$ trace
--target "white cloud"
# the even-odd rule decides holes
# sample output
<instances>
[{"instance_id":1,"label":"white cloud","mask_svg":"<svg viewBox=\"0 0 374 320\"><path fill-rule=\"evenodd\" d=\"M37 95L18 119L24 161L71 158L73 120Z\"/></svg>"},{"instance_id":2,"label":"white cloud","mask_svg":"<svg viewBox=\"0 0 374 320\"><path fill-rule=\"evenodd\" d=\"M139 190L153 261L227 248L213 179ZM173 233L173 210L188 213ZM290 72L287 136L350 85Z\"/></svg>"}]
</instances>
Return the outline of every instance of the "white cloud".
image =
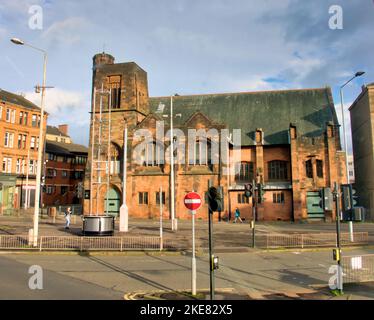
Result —
<instances>
[{"instance_id":1,"label":"white cloud","mask_svg":"<svg viewBox=\"0 0 374 320\"><path fill-rule=\"evenodd\" d=\"M47 30L43 32L42 37L43 38L51 42L64 45L71 45L76 43L81 40L81 34L80 30L84 29L90 25L89 21L87 19L80 17L69 17L67 19L53 23Z\"/></svg>"},{"instance_id":2,"label":"white cloud","mask_svg":"<svg viewBox=\"0 0 374 320\"><path fill-rule=\"evenodd\" d=\"M55 89L48 89L46 93L45 110L49 113L48 120L48 125L56 125L64 123L69 124L69 134L75 143L87 144L88 138L88 131L90 118L89 114L90 98L79 92L77 92L53 88ZM38 105L40 105L40 101L41 95L36 93L26 93L26 98Z\"/></svg>"},{"instance_id":3,"label":"white cloud","mask_svg":"<svg viewBox=\"0 0 374 320\"><path fill-rule=\"evenodd\" d=\"M47 89L46 94L46 100L45 107L46 111L52 115L57 115L62 112L70 112L77 109L80 109L87 104L86 98L82 93L78 92L71 91L60 89L55 88L51 89ZM38 105L40 104L40 94L34 93L26 93L26 98Z\"/></svg>"}]
</instances>

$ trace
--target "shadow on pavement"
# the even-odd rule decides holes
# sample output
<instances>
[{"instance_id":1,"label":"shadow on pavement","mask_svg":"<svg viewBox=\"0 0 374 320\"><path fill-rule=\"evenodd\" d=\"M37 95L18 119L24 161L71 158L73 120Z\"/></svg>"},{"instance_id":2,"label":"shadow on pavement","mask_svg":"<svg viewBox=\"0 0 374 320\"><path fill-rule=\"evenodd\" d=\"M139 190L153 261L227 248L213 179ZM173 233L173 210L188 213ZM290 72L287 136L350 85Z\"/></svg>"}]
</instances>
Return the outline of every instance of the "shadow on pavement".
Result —
<instances>
[{"instance_id":1,"label":"shadow on pavement","mask_svg":"<svg viewBox=\"0 0 374 320\"><path fill-rule=\"evenodd\" d=\"M170 291L175 292L174 289L170 288L159 283L136 274L136 273L124 270L114 265L93 256L86 255L84 256L92 261L102 265L112 270L122 274L128 277L153 287L160 290L166 290Z\"/></svg>"}]
</instances>

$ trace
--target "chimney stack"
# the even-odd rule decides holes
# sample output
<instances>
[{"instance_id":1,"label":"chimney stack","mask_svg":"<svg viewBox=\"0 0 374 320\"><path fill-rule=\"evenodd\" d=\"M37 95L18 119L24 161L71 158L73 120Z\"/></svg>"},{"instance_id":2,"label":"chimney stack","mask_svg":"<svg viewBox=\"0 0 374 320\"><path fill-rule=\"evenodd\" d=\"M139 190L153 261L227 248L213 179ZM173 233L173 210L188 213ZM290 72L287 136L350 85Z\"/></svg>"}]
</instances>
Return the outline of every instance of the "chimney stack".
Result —
<instances>
[{"instance_id":1,"label":"chimney stack","mask_svg":"<svg viewBox=\"0 0 374 320\"><path fill-rule=\"evenodd\" d=\"M68 135L68 124L61 124L63 125L58 125L58 127L59 131L66 135L67 137Z\"/></svg>"}]
</instances>

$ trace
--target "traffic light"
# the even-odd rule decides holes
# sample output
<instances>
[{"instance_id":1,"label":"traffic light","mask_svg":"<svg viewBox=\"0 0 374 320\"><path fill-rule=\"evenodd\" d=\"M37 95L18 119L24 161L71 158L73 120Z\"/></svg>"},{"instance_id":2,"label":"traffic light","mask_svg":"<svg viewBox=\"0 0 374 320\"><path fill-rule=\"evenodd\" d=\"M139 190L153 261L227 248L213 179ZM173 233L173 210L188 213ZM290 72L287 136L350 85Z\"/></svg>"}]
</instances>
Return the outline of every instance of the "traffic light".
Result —
<instances>
[{"instance_id":1,"label":"traffic light","mask_svg":"<svg viewBox=\"0 0 374 320\"><path fill-rule=\"evenodd\" d=\"M223 210L223 191L222 187L217 187L219 188L214 187L210 187L207 193L208 203L210 211L214 212L219 211L217 212L222 212Z\"/></svg>"},{"instance_id":2,"label":"traffic light","mask_svg":"<svg viewBox=\"0 0 374 320\"><path fill-rule=\"evenodd\" d=\"M352 193L352 209L356 207L357 207L358 201L358 197L356 189L355 190L352 186L351 191L352 189L351 195Z\"/></svg>"},{"instance_id":3,"label":"traffic light","mask_svg":"<svg viewBox=\"0 0 374 320\"><path fill-rule=\"evenodd\" d=\"M320 207L325 211L332 211L334 206L334 201L333 194L330 188L327 187L320 190L320 198L321 196Z\"/></svg>"},{"instance_id":4,"label":"traffic light","mask_svg":"<svg viewBox=\"0 0 374 320\"><path fill-rule=\"evenodd\" d=\"M346 212L350 211L353 207L352 202L352 186L349 184L343 184L341 185L342 199L342 211L344 212Z\"/></svg>"},{"instance_id":5,"label":"traffic light","mask_svg":"<svg viewBox=\"0 0 374 320\"><path fill-rule=\"evenodd\" d=\"M258 197L258 203L263 203L264 201L264 191L263 184L259 183L258 185L257 183Z\"/></svg>"},{"instance_id":6,"label":"traffic light","mask_svg":"<svg viewBox=\"0 0 374 320\"><path fill-rule=\"evenodd\" d=\"M250 198L253 195L254 191L254 186L251 184L245 184L244 186L245 190L244 195L246 198Z\"/></svg>"}]
</instances>

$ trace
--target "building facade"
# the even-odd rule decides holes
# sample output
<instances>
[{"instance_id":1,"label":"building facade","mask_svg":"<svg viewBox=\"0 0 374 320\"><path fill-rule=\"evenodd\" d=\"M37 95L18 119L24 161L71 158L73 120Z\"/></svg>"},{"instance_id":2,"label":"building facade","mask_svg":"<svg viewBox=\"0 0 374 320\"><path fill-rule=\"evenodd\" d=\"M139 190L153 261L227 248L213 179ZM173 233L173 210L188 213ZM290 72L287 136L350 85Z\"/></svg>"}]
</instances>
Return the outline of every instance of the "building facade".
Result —
<instances>
[{"instance_id":1,"label":"building facade","mask_svg":"<svg viewBox=\"0 0 374 320\"><path fill-rule=\"evenodd\" d=\"M374 83L373 83L363 87L361 93L354 102L349 109L350 110L352 137L353 150L355 174L355 187L357 191L358 199L358 205L365 207L367 210L367 219L373 220L374 212L374 183L372 178L374 174Z\"/></svg>"},{"instance_id":2,"label":"building facade","mask_svg":"<svg viewBox=\"0 0 374 320\"><path fill-rule=\"evenodd\" d=\"M72 143L70 136L68 134L68 125L63 125L58 127L47 126L47 133L45 155L45 162L44 175L45 179L42 196L42 204L46 207L50 206L71 205L83 205L83 186L84 172L86 164L88 151L87 147L77 144Z\"/></svg>"},{"instance_id":3,"label":"building facade","mask_svg":"<svg viewBox=\"0 0 374 320\"><path fill-rule=\"evenodd\" d=\"M0 90L0 156L1 160L0 187L0 212L4 212L25 206L29 207L34 205L35 191L35 180L36 174L39 143L40 114L40 108L20 95L13 94L4 90ZM44 125L46 125L47 115L45 113Z\"/></svg>"},{"instance_id":4,"label":"building facade","mask_svg":"<svg viewBox=\"0 0 374 320\"><path fill-rule=\"evenodd\" d=\"M167 97L148 97L147 73L135 63L114 63L114 56L104 53L93 56L93 85L89 152L85 180L86 195L84 205L84 214L118 214L122 202L123 178L124 128L128 128L126 199L130 217L155 218L159 217L160 187L163 191L164 217L170 219L170 184L171 176L170 155L170 109L173 102L173 134L176 148L174 152L175 206L176 217L183 219L191 217L183 203L184 194L193 190L203 196L208 188L208 182L224 189L224 210L221 214L221 218L230 218L238 206L244 219L252 218L252 201L243 197L244 185L255 180L264 184L265 191L264 202L258 205L257 220L298 220L319 219L328 220L334 218L335 212L325 212L319 207L321 187L333 187L334 182L346 183L344 154L341 150L338 121L336 116L330 88L295 90L196 95ZM207 205L205 201L197 214L203 219L207 218Z\"/></svg>"},{"instance_id":5,"label":"building facade","mask_svg":"<svg viewBox=\"0 0 374 320\"><path fill-rule=\"evenodd\" d=\"M53 141L65 143L72 143L72 141L69 135L68 134L68 127L67 123L62 125L58 125L58 127L52 126L47 126L46 136L46 140L49 141Z\"/></svg>"},{"instance_id":6,"label":"building facade","mask_svg":"<svg viewBox=\"0 0 374 320\"><path fill-rule=\"evenodd\" d=\"M348 158L348 163L349 181L352 185L353 184L355 183L355 179L354 158L353 154L349 154L347 158Z\"/></svg>"}]
</instances>

